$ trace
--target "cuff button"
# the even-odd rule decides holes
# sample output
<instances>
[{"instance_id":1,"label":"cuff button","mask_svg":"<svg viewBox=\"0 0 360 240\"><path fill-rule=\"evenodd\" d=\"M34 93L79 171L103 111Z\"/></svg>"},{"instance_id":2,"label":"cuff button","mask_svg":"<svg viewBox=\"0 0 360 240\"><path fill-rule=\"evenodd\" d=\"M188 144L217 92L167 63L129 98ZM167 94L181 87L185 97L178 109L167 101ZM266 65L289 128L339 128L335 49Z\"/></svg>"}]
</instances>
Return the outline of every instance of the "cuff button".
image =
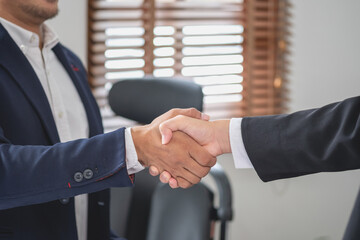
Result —
<instances>
[{"instance_id":1,"label":"cuff button","mask_svg":"<svg viewBox=\"0 0 360 240\"><path fill-rule=\"evenodd\" d=\"M81 182L83 179L83 174L80 172L76 172L74 175L74 180L77 182Z\"/></svg>"},{"instance_id":2,"label":"cuff button","mask_svg":"<svg viewBox=\"0 0 360 240\"><path fill-rule=\"evenodd\" d=\"M70 198L64 198L59 200L61 204L65 205L69 203L70 202Z\"/></svg>"},{"instance_id":3,"label":"cuff button","mask_svg":"<svg viewBox=\"0 0 360 240\"><path fill-rule=\"evenodd\" d=\"M83 173L84 178L87 179L91 179L93 176L94 175L92 170L90 169L86 169Z\"/></svg>"}]
</instances>

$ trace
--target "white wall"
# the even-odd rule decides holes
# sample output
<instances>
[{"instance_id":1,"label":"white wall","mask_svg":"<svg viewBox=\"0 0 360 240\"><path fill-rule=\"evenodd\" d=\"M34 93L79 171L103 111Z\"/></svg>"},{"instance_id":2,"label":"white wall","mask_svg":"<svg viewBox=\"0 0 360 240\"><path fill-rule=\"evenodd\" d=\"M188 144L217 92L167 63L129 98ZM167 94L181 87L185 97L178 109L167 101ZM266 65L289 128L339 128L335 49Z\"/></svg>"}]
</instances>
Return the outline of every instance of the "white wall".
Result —
<instances>
[{"instance_id":1,"label":"white wall","mask_svg":"<svg viewBox=\"0 0 360 240\"><path fill-rule=\"evenodd\" d=\"M235 218L230 230L230 239L261 240L300 240L307 239L336 240L341 239L360 184L360 170L338 173L324 173L286 180L281 180L263 184L253 170L235 170L230 156L224 156L220 161L229 173L233 184L235 213ZM292 111L317 107L349 97L360 94L360 1L354 0L304 0L298 1L292 0L293 5L292 54L291 60L292 64L290 106Z\"/></svg>"},{"instance_id":2,"label":"white wall","mask_svg":"<svg viewBox=\"0 0 360 240\"><path fill-rule=\"evenodd\" d=\"M290 106L293 111L306 108L321 106L334 101L338 101L348 97L360 94L360 17L359 13L360 9L360 1L354 0L308 0L296 1L292 0L294 7L293 11L294 15L293 21L294 27L292 67L291 86L291 102Z\"/></svg>"},{"instance_id":3,"label":"white wall","mask_svg":"<svg viewBox=\"0 0 360 240\"><path fill-rule=\"evenodd\" d=\"M221 157L219 161L228 172L233 185L234 197L235 218L229 229L230 240L242 239L247 240L301 240L306 239L337 240L341 238L360 184L360 170L340 173L324 173L303 177L266 183L261 182L253 170L235 170L230 155ZM360 14L360 1L354 0L306 0L298 1L292 0L293 6L293 32L291 88L291 101L290 106L292 111L321 106L327 103L340 100L360 93ZM61 10L59 16L50 22L58 33L62 42L73 50L86 62L86 0L71 1L61 0L60 5Z\"/></svg>"},{"instance_id":4,"label":"white wall","mask_svg":"<svg viewBox=\"0 0 360 240\"><path fill-rule=\"evenodd\" d=\"M55 18L48 21L48 22L57 33L62 44L68 47L78 55L84 64L88 63L87 62L87 0L59 0L59 14Z\"/></svg>"}]
</instances>

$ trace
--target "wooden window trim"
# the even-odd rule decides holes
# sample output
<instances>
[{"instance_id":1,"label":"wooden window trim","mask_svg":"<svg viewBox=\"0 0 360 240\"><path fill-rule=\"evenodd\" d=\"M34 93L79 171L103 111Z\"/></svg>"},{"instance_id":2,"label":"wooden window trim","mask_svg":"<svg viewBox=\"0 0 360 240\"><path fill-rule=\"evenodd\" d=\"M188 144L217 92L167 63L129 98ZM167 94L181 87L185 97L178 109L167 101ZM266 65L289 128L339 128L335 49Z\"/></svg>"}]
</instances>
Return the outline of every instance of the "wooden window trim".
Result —
<instances>
[{"instance_id":1,"label":"wooden window trim","mask_svg":"<svg viewBox=\"0 0 360 240\"><path fill-rule=\"evenodd\" d=\"M242 8L236 22L244 27L242 44L243 68L241 75L243 79L242 83L243 91L241 92L242 98L241 102L205 104L205 111L215 119L220 118L251 116L283 113L287 111L288 93L288 68L289 62L286 58L289 54L289 22L291 5L288 0L245 0L241 3L233 4L232 8ZM105 45L105 41L112 38L105 35L105 29L110 26L115 26L121 22L127 22L131 25L140 25L144 27L146 34L144 47L138 47L145 50L146 54L144 66L141 70L148 76L154 71L154 51L155 47L153 43L154 35L152 29L158 25L167 25L175 22L182 24L193 21L202 22L191 12L184 15L184 9L189 9L189 5L200 11L200 7L185 1L174 4L159 3L155 4L155 0L148 0L141 6L142 14L137 13L132 10L140 8L136 3L130 4L124 4L113 2L107 2L99 0L89 0L88 15L88 57L89 83L94 90L94 94L101 109L107 106L106 96L107 92L103 87L109 81L103 75L114 70L106 69L104 65L106 58L104 54L105 50L111 48ZM216 3L212 2L201 5L203 21L222 23L230 22L234 19L220 12L210 19L206 12L211 11ZM184 56L177 51L183 49L183 44L177 43L173 46L177 52L173 57L180 59ZM181 70L184 66L176 62L174 66L175 77L180 77ZM182 33L178 31L173 35L178 40L184 37ZM113 114L107 110L103 118L113 118ZM117 14L123 10L128 10L127 14ZM155 18L155 9L161 13ZM229 16L237 11L229 11ZM134 21L135 14L139 17Z\"/></svg>"}]
</instances>

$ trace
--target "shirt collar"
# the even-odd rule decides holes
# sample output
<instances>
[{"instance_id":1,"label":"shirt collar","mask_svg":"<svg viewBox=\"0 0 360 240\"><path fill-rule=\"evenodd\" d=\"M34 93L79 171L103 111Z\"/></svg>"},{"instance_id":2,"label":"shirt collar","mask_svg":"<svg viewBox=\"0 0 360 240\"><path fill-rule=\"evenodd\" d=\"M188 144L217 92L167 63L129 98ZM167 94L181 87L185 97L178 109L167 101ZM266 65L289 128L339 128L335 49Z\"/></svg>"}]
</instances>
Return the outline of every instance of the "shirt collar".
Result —
<instances>
[{"instance_id":1,"label":"shirt collar","mask_svg":"<svg viewBox=\"0 0 360 240\"><path fill-rule=\"evenodd\" d=\"M52 29L50 26L45 23L43 24L42 25L42 33L44 37L44 48L52 49L53 47L59 43L59 39L57 35Z\"/></svg>"},{"instance_id":2,"label":"shirt collar","mask_svg":"<svg viewBox=\"0 0 360 240\"><path fill-rule=\"evenodd\" d=\"M0 17L0 22L21 50L22 50L26 47L38 47L39 45L39 37L38 35L19 26ZM44 40L43 48L52 49L59 41L58 37L54 31L46 24L44 23L41 27L41 33L43 36L43 42Z\"/></svg>"}]
</instances>

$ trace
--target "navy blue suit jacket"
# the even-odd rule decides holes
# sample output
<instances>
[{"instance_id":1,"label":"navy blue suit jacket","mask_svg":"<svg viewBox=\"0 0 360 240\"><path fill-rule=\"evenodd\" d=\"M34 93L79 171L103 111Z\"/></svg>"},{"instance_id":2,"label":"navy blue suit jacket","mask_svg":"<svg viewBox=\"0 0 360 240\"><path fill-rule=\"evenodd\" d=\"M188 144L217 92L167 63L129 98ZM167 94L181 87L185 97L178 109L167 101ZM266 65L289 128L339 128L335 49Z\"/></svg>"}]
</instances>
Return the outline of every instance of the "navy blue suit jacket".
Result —
<instances>
[{"instance_id":1,"label":"navy blue suit jacket","mask_svg":"<svg viewBox=\"0 0 360 240\"><path fill-rule=\"evenodd\" d=\"M89 139L82 139L64 143L59 143L59 137L49 104L40 82L29 62L4 28L0 24L0 239L28 239L44 240L64 239L68 240L77 239L73 196L89 192L88 227L88 239L109 239L109 187L123 187L132 185L132 179L128 176L125 161L124 128L104 135L99 109L88 86L86 71L78 58L70 51L60 44L56 45L53 50L71 78L80 96L85 108L89 125ZM74 173L82 172L87 169L91 169L95 175L91 179L78 182L74 181Z\"/></svg>"}]
</instances>

